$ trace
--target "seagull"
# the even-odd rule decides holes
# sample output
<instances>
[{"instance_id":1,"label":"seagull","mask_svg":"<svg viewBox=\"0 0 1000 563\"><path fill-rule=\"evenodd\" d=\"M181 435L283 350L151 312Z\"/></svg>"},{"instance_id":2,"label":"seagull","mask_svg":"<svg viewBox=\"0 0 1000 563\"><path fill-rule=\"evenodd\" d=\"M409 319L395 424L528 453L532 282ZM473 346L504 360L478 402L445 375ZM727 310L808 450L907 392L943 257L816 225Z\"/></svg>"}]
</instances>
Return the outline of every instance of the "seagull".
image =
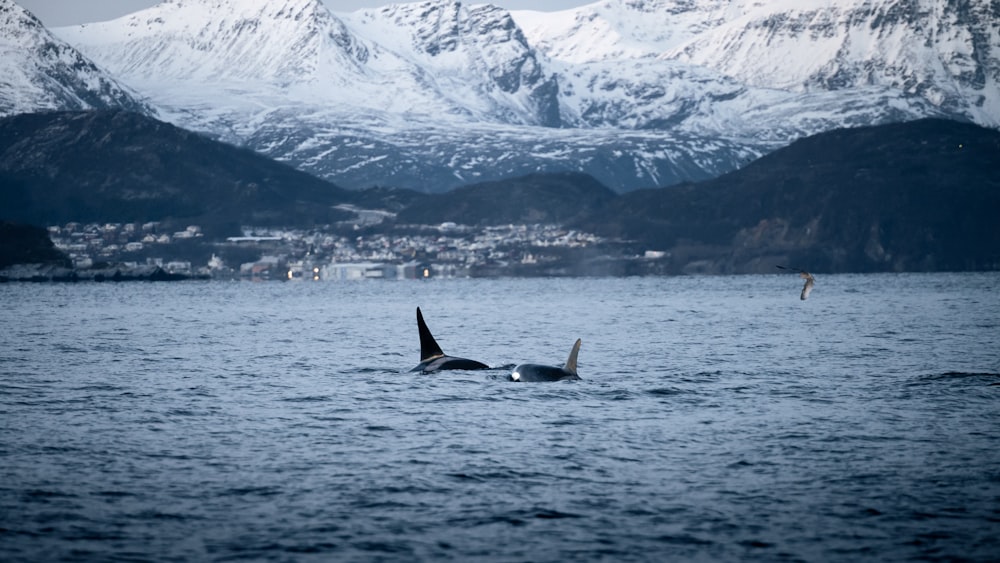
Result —
<instances>
[{"instance_id":1,"label":"seagull","mask_svg":"<svg viewBox=\"0 0 1000 563\"><path fill-rule=\"evenodd\" d=\"M800 300L806 300L811 292L815 284L815 279L811 274L804 270L782 266L780 265L776 268L788 270L797 271L802 279L806 280L802 289L800 296Z\"/></svg>"}]
</instances>

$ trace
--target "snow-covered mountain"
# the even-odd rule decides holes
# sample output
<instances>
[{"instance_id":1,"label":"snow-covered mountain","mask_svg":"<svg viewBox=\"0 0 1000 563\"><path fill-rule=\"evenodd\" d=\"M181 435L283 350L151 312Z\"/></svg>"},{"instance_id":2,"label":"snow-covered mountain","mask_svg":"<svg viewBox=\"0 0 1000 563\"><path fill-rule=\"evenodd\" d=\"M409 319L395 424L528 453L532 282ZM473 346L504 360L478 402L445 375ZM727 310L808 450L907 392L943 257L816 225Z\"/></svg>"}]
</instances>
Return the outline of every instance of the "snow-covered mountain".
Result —
<instances>
[{"instance_id":1,"label":"snow-covered mountain","mask_svg":"<svg viewBox=\"0 0 1000 563\"><path fill-rule=\"evenodd\" d=\"M460 105L476 110L473 114L488 120L557 127L561 124L557 97L558 87L554 77L547 75L532 49L508 12L490 5L467 7L458 2L424 2L412 4L391 5L377 10L368 10L341 16L349 27L357 34L412 62L432 80L435 93Z\"/></svg>"},{"instance_id":2,"label":"snow-covered mountain","mask_svg":"<svg viewBox=\"0 0 1000 563\"><path fill-rule=\"evenodd\" d=\"M962 115L980 123L995 127L1000 124L1000 5L994 0L914 0L831 2L820 0L797 0L793 2L767 2L742 0L739 15L664 52L661 57L715 69L750 86L801 92L850 90L874 86L895 89L907 96L919 97L948 113Z\"/></svg>"},{"instance_id":3,"label":"snow-covered mountain","mask_svg":"<svg viewBox=\"0 0 1000 563\"><path fill-rule=\"evenodd\" d=\"M103 71L73 47L52 35L39 20L12 0L0 0L0 116L56 109L123 108L147 113L148 108L134 93Z\"/></svg>"},{"instance_id":4,"label":"snow-covered mountain","mask_svg":"<svg viewBox=\"0 0 1000 563\"><path fill-rule=\"evenodd\" d=\"M724 131L733 127L759 139L818 132L841 120L844 124L871 123L937 115L966 119L989 127L1000 127L1000 10L994 0L841 0L607 0L556 13L512 12L530 42L558 65L564 104L587 125L621 122L636 127L659 127L666 115L669 126ZM788 108L802 105L803 111L787 112ZM710 107L696 108L698 101ZM810 110L828 108L820 114Z\"/></svg>"},{"instance_id":5,"label":"snow-covered mountain","mask_svg":"<svg viewBox=\"0 0 1000 563\"><path fill-rule=\"evenodd\" d=\"M588 172L618 190L707 178L732 169L754 157L806 135L838 127L942 116L1000 127L1000 41L996 0L707 0L605 0L563 12L510 12L488 5L470 5L454 0L430 0L347 13L332 13L318 0L167 0L152 8L112 21L53 31L153 102L164 119L251 148L347 186L394 185L436 192L464 183L544 170Z\"/></svg>"}]
</instances>

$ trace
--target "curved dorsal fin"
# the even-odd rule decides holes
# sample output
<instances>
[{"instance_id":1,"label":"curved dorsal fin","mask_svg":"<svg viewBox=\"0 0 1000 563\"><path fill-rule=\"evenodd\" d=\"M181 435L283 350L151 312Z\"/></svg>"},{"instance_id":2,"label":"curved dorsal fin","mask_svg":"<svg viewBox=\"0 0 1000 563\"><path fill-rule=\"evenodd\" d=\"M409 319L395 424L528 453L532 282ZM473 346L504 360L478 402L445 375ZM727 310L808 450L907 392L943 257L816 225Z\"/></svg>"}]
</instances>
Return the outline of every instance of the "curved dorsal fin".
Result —
<instances>
[{"instance_id":1,"label":"curved dorsal fin","mask_svg":"<svg viewBox=\"0 0 1000 563\"><path fill-rule=\"evenodd\" d=\"M437 343L426 325L419 307L417 307L416 314L421 348L420 359L422 362L435 357L444 356L443 352Z\"/></svg>"},{"instance_id":2,"label":"curved dorsal fin","mask_svg":"<svg viewBox=\"0 0 1000 563\"><path fill-rule=\"evenodd\" d=\"M565 364L563 369L575 375L577 374L577 361L578 353L582 343L581 339L577 339Z\"/></svg>"}]
</instances>

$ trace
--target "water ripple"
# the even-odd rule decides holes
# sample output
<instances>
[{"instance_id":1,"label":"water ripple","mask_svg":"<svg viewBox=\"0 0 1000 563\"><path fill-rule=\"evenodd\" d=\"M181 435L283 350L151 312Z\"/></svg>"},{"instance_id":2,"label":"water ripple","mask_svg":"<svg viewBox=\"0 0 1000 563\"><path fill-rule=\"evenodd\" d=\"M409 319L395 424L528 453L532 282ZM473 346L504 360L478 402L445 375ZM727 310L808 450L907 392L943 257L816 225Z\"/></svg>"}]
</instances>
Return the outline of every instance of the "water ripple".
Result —
<instances>
[{"instance_id":1,"label":"water ripple","mask_svg":"<svg viewBox=\"0 0 1000 563\"><path fill-rule=\"evenodd\" d=\"M997 274L896 276L824 276L823 289L804 303L787 294L787 278L771 276L563 280L478 280L356 284L152 284L143 286L0 284L0 384L0 539L6 560L485 560L489 561L992 560L1000 550L996 532L1000 517L1000 334ZM435 335L445 350L499 366L482 372L408 373L420 352L412 314L417 304L434 317ZM506 378L516 363L564 357L568 340L582 338L579 382L513 385ZM534 313L512 319L511 310Z\"/></svg>"}]
</instances>

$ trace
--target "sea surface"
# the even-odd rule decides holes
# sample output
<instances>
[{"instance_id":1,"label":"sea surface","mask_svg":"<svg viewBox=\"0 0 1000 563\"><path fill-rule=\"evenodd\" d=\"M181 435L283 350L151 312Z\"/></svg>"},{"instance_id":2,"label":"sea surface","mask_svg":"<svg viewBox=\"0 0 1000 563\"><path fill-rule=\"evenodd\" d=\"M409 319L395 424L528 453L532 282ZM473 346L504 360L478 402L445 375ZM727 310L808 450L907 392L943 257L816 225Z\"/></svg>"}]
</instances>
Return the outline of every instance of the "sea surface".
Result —
<instances>
[{"instance_id":1,"label":"sea surface","mask_svg":"<svg viewBox=\"0 0 1000 563\"><path fill-rule=\"evenodd\" d=\"M812 296L801 302L798 276L449 280L359 282L0 283L0 558L4 561L715 561L1000 560L1000 273L981 274L819 275ZM484 361L496 370L426 374L408 372L418 362L417 305L445 353ZM520 361L561 365L578 337L580 381L517 384L506 379Z\"/></svg>"}]
</instances>

